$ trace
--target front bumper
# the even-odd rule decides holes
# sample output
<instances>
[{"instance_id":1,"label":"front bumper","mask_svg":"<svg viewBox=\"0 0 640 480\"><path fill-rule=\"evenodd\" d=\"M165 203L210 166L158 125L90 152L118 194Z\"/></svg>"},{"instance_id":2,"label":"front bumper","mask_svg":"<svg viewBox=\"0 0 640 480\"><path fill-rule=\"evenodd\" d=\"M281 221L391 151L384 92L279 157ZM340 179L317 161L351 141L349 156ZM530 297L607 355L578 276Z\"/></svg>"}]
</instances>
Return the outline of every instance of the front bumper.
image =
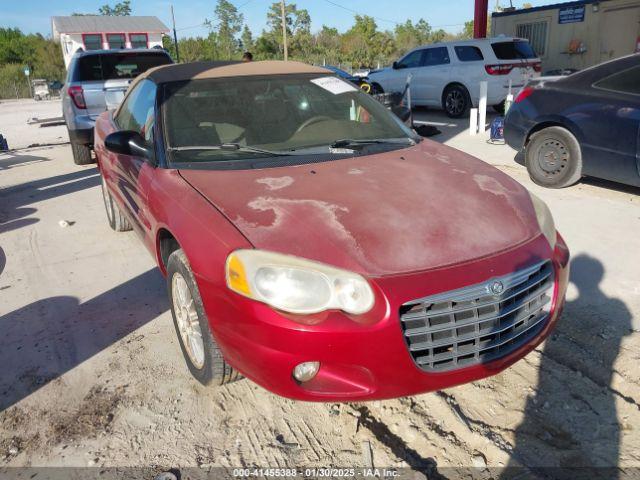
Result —
<instances>
[{"instance_id":1,"label":"front bumper","mask_svg":"<svg viewBox=\"0 0 640 480\"><path fill-rule=\"evenodd\" d=\"M303 325L263 304L238 296L225 294L214 288L208 288L204 279L197 279L214 335L227 361L248 378L276 394L289 398L311 401L348 401L380 399L404 396L442 389L497 374L526 355L547 337L557 321L562 309L567 285L569 252L560 235L555 249L552 253L545 238L541 235L526 244L491 257L460 265L411 274L377 278L371 280L377 299L374 308L367 314L351 318L342 312L326 312L304 318L312 324ZM550 257L555 271L554 290L549 320L539 334L508 355L490 362L444 372L428 373L416 366L408 351L402 332L399 317L399 306L410 300L486 281L495 276L501 276ZM306 361L321 361L320 371L312 381L300 384L292 376L292 370L298 364Z\"/></svg>"}]
</instances>

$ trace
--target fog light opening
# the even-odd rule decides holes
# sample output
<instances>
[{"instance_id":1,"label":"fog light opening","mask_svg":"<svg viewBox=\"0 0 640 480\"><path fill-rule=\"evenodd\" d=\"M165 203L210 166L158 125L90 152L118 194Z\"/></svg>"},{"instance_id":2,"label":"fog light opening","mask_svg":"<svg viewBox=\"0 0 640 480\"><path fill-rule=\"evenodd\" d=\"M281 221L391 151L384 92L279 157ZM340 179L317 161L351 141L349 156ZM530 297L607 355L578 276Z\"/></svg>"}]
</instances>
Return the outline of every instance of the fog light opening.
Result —
<instances>
[{"instance_id":1,"label":"fog light opening","mask_svg":"<svg viewBox=\"0 0 640 480\"><path fill-rule=\"evenodd\" d=\"M315 377L319 370L320 362L316 361L310 361L301 363L296 366L293 371L293 376L297 381L301 382L306 382L311 380Z\"/></svg>"}]
</instances>

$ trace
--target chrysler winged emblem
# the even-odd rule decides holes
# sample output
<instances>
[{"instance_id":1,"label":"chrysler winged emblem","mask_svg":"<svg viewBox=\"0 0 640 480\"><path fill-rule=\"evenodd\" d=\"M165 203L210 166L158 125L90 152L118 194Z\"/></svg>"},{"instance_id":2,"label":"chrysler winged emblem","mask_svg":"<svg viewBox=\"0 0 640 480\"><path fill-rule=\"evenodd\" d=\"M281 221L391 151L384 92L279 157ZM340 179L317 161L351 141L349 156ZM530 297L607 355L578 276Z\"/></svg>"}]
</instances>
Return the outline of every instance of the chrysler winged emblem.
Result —
<instances>
[{"instance_id":1,"label":"chrysler winged emblem","mask_svg":"<svg viewBox=\"0 0 640 480\"><path fill-rule=\"evenodd\" d=\"M500 281L495 281L488 285L489 290L492 294L496 295L500 295L504 290L504 286L502 282Z\"/></svg>"}]
</instances>

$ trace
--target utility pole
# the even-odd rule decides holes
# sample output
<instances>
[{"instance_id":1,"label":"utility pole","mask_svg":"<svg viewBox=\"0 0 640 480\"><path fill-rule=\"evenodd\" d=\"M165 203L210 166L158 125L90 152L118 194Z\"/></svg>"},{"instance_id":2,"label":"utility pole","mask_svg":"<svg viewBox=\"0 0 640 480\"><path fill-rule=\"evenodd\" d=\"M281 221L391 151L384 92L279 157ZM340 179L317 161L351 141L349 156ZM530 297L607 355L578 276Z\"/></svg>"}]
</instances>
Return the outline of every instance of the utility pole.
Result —
<instances>
[{"instance_id":1,"label":"utility pole","mask_svg":"<svg viewBox=\"0 0 640 480\"><path fill-rule=\"evenodd\" d=\"M171 5L171 13L172 17L173 29L174 42L176 53L176 60L178 64L180 62L179 49L177 36L175 23L175 19L173 5Z\"/></svg>"},{"instance_id":2,"label":"utility pole","mask_svg":"<svg viewBox=\"0 0 640 480\"><path fill-rule=\"evenodd\" d=\"M284 0L280 0L281 8L281 16L283 36L284 57L284 61L288 61L288 57L287 36L286 15L285 12L285 4Z\"/></svg>"}]
</instances>

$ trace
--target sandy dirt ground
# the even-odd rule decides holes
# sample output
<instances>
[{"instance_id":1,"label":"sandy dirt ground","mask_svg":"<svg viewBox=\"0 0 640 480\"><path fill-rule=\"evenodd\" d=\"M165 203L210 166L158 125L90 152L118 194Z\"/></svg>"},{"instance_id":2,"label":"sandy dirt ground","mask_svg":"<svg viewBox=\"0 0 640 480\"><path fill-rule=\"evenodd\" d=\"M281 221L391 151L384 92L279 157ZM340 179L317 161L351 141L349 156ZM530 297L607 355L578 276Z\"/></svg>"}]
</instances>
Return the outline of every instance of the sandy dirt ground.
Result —
<instances>
[{"instance_id":1,"label":"sandy dirt ground","mask_svg":"<svg viewBox=\"0 0 640 480\"><path fill-rule=\"evenodd\" d=\"M545 475L541 467L595 466L620 468L601 477L637 473L640 462L640 202L640 191L593 180L561 191L541 189L532 184L508 147L487 145L484 137L472 137L441 114L420 111L416 118L436 122L443 133L433 138L477 155L508 173L547 201L572 252L571 284L562 321L548 341L513 367L493 378L435 393L363 404L312 404L282 399L245 380L217 389L205 389L189 377L173 328L163 278L133 233L115 233L107 226L95 166L74 166L69 145L24 150L0 155L0 466L153 466L159 469L222 466L347 466L406 467L452 478L447 467L475 467L479 477L487 467L525 466L534 474ZM6 128L12 104L0 104L0 132ZM41 142L34 132L28 143Z\"/></svg>"},{"instance_id":2,"label":"sandy dirt ground","mask_svg":"<svg viewBox=\"0 0 640 480\"><path fill-rule=\"evenodd\" d=\"M45 119L44 118L62 117L61 101L57 99L39 101L23 99L25 100L0 100L0 132L7 140L10 149L20 149L38 144L56 144L70 141L65 125L42 127L38 124L27 125L27 121L33 118Z\"/></svg>"}]
</instances>

